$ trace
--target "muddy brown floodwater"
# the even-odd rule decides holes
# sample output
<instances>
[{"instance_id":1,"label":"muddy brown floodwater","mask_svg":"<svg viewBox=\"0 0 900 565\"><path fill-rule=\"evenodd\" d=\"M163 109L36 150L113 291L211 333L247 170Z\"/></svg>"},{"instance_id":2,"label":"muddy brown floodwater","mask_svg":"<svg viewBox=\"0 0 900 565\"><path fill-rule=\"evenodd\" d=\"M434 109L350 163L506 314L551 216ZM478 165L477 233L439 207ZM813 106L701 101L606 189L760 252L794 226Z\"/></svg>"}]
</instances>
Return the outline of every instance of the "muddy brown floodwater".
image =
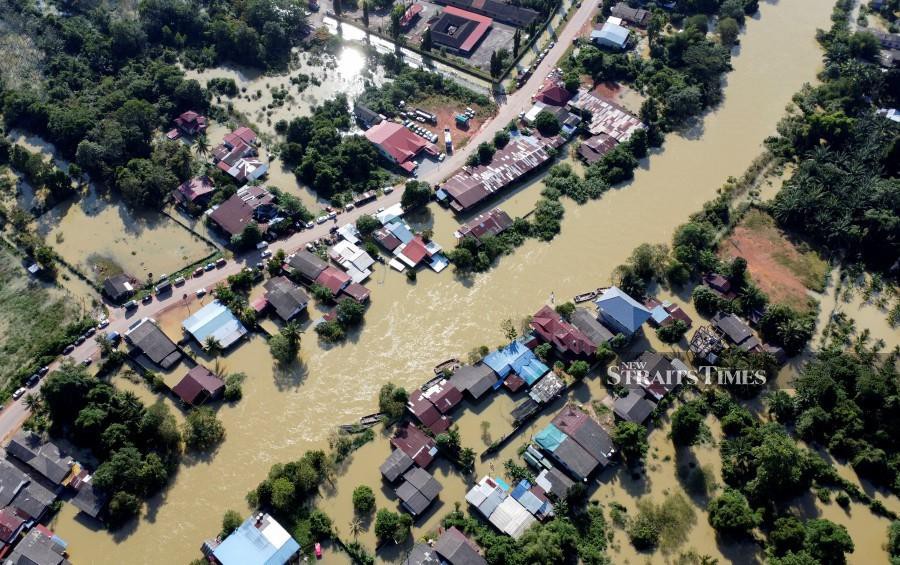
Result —
<instances>
[{"instance_id":1,"label":"muddy brown floodwater","mask_svg":"<svg viewBox=\"0 0 900 565\"><path fill-rule=\"evenodd\" d=\"M642 242L667 242L674 228L711 197L729 175L740 175L760 151L763 139L772 133L793 93L816 76L822 55L814 40L815 30L828 26L831 3L823 0L796 0L761 4L759 17L751 20L727 80L724 102L687 135L670 135L663 150L637 171L634 182L584 206L567 205L561 235L549 244L530 241L488 273L460 283L451 273L422 272L416 284L407 283L405 276L379 268L369 281L373 299L363 330L341 346L322 349L311 332L304 335L301 366L286 373L275 372L264 340L255 337L228 354L224 360L230 370L247 372L243 401L218 411L227 429L227 440L211 458L182 465L169 488L150 504L149 510L133 528L112 535L77 520L72 505L65 504L53 527L68 542L74 563L184 563L198 556L202 540L218 532L222 513L230 508L248 513L243 496L263 478L272 464L298 458L306 449L323 447L332 428L374 410L379 386L390 380L410 388L428 379L435 363L452 356L464 356L474 345L497 345L502 338L499 322L505 318L519 319L535 311L553 291L562 300L608 281L611 270ZM365 476L372 487L379 487L377 466L386 449L380 441L357 455L350 477ZM455 221L445 210L433 210L434 237L445 246L451 245ZM478 415L472 425L464 417L463 444L482 448ZM463 490L455 478L445 480L443 513ZM539 182L516 193L515 198L537 198ZM486 408L484 417L500 420L505 410ZM505 423L497 420L490 429L499 435ZM346 520L336 522L345 537L349 534ZM171 334L178 324L163 322ZM858 545L856 558L869 550Z\"/></svg>"}]
</instances>

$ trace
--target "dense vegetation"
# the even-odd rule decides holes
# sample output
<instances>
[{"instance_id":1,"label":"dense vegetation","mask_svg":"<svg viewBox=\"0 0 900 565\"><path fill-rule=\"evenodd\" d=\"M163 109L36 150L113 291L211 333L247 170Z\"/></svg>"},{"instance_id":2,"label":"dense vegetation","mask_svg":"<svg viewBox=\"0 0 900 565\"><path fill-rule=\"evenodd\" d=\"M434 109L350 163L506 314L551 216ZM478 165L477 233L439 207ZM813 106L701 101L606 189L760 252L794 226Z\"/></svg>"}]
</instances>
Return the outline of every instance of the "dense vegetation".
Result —
<instances>
[{"instance_id":1,"label":"dense vegetation","mask_svg":"<svg viewBox=\"0 0 900 565\"><path fill-rule=\"evenodd\" d=\"M107 507L107 516L111 525L116 526L138 514L144 499L156 493L165 486L178 464L181 453L181 436L174 418L163 402L147 407L132 393L117 391L114 387L89 375L84 367L65 362L59 369L50 374L41 389L41 404L34 409L34 427L48 429L51 435L64 436L78 446L89 449L101 463L94 473L93 484L110 496Z\"/></svg>"}]
</instances>

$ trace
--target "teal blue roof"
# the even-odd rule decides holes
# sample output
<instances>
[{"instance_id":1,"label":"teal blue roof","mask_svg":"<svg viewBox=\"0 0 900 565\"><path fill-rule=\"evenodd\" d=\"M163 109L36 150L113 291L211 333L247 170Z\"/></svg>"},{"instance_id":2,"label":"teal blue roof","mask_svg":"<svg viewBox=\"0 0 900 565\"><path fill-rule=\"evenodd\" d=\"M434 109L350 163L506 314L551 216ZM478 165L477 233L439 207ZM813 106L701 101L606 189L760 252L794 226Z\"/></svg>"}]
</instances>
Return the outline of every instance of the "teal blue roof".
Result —
<instances>
[{"instance_id":1,"label":"teal blue roof","mask_svg":"<svg viewBox=\"0 0 900 565\"><path fill-rule=\"evenodd\" d=\"M650 318L651 312L645 307L636 301L630 296L615 286L606 289L596 301L598 308L602 314L616 322L632 334L638 330L642 324Z\"/></svg>"},{"instance_id":2,"label":"teal blue roof","mask_svg":"<svg viewBox=\"0 0 900 565\"><path fill-rule=\"evenodd\" d=\"M185 320L182 325L184 329L192 335L202 345L209 336L215 338L222 347L227 348L248 332L230 310L217 300L210 303Z\"/></svg>"},{"instance_id":3,"label":"teal blue roof","mask_svg":"<svg viewBox=\"0 0 900 565\"><path fill-rule=\"evenodd\" d=\"M529 360L529 362L521 367L516 373L530 386L532 385L549 371L548 367L535 357Z\"/></svg>"},{"instance_id":4,"label":"teal blue roof","mask_svg":"<svg viewBox=\"0 0 900 565\"><path fill-rule=\"evenodd\" d=\"M300 548L298 542L288 535L286 531L270 516L266 516L262 525L262 530L257 524L254 516L251 516L236 530L225 539L213 552L216 559L224 565L284 565Z\"/></svg>"},{"instance_id":5,"label":"teal blue roof","mask_svg":"<svg viewBox=\"0 0 900 565\"><path fill-rule=\"evenodd\" d=\"M567 436L552 423L547 425L544 429L534 436L534 441L542 448L552 453L562 442Z\"/></svg>"}]
</instances>

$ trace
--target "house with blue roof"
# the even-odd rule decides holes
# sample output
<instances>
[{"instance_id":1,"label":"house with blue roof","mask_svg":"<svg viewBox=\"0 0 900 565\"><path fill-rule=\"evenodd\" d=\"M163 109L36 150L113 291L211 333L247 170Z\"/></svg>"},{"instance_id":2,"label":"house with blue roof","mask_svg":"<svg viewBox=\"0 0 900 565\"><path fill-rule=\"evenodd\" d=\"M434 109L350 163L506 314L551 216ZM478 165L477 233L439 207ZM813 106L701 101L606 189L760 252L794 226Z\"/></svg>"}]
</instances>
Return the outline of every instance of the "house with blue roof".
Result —
<instances>
[{"instance_id":1,"label":"house with blue roof","mask_svg":"<svg viewBox=\"0 0 900 565\"><path fill-rule=\"evenodd\" d=\"M226 349L247 334L247 330L230 310L218 300L214 300L186 319L182 323L183 330L191 335L202 345L210 337L215 339L220 344L222 348Z\"/></svg>"},{"instance_id":2,"label":"house with blue roof","mask_svg":"<svg viewBox=\"0 0 900 565\"><path fill-rule=\"evenodd\" d=\"M598 309L598 317L599 321L617 333L621 333L628 337L634 335L651 316L651 311L617 287L613 286L605 290L595 302Z\"/></svg>"},{"instance_id":3,"label":"house with blue roof","mask_svg":"<svg viewBox=\"0 0 900 565\"><path fill-rule=\"evenodd\" d=\"M520 367L528 363L534 355L532 351L520 341L516 340L504 347L491 352L484 358L483 363L488 366L493 370L502 378L506 377L518 367Z\"/></svg>"},{"instance_id":4,"label":"house with blue roof","mask_svg":"<svg viewBox=\"0 0 900 565\"><path fill-rule=\"evenodd\" d=\"M602 47L606 47L617 50L623 50L627 43L630 32L625 27L607 21L600 30L593 30L590 37L591 41L595 44Z\"/></svg>"},{"instance_id":5,"label":"house with blue roof","mask_svg":"<svg viewBox=\"0 0 900 565\"><path fill-rule=\"evenodd\" d=\"M291 560L300 550L300 545L276 520L266 513L258 513L251 516L214 549L212 553L216 560L223 565L283 565Z\"/></svg>"}]
</instances>

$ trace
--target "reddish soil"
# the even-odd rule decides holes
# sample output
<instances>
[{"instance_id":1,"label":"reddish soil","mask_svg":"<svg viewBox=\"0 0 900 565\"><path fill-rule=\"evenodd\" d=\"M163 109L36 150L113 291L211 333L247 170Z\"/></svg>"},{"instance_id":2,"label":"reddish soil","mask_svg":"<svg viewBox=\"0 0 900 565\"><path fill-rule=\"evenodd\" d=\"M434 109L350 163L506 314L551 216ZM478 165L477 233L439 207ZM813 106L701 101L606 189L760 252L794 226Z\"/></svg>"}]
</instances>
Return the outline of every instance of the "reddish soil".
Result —
<instances>
[{"instance_id":1,"label":"reddish soil","mask_svg":"<svg viewBox=\"0 0 900 565\"><path fill-rule=\"evenodd\" d=\"M802 261L801 255L795 247L774 227L751 228L740 224L728 239L724 241L720 249L720 254L729 260L740 255L747 260L749 272L753 280L769 297L771 302L788 304L798 308L803 308L807 301L807 289L803 282L785 263Z\"/></svg>"},{"instance_id":2,"label":"reddish soil","mask_svg":"<svg viewBox=\"0 0 900 565\"><path fill-rule=\"evenodd\" d=\"M481 127L487 119L481 116L486 113L476 106L471 106L476 112L476 116L469 120L468 126L463 130L456 125L455 115L465 111L465 106L459 107L453 107L443 106L439 107L426 103L414 105L432 113L437 116L437 125L425 124L418 124L438 135L438 140L436 144L443 152L444 148L444 128L449 126L454 148L463 147L468 141Z\"/></svg>"}]
</instances>

